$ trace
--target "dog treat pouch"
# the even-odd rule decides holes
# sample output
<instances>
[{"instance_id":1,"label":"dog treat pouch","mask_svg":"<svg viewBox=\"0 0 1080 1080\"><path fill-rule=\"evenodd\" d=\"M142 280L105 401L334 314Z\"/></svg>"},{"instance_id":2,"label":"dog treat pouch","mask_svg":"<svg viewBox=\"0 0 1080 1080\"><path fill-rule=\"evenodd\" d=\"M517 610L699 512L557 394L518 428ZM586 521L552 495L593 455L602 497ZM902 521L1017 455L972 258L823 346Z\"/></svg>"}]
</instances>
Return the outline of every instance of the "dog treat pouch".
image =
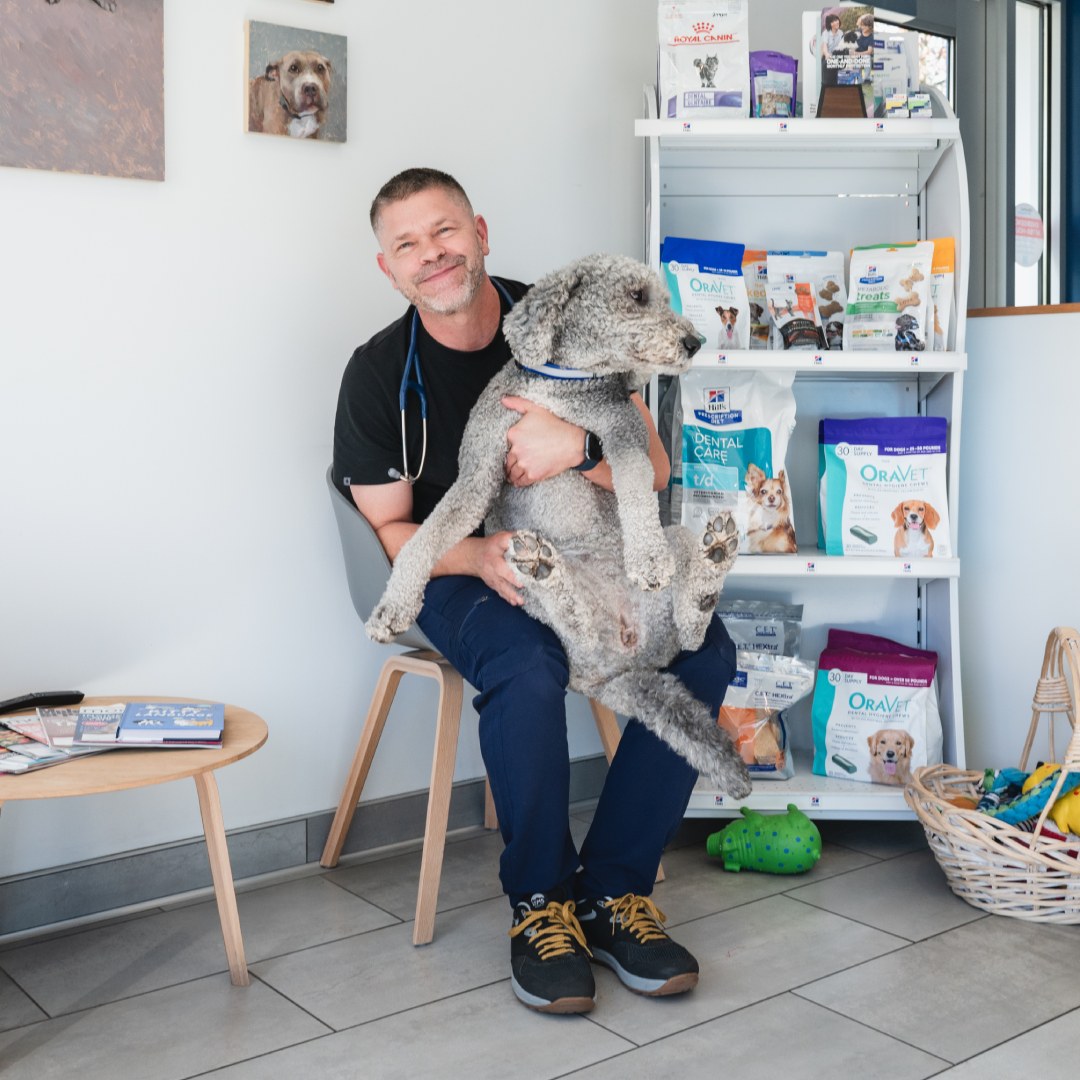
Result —
<instances>
[{"instance_id":1,"label":"dog treat pouch","mask_svg":"<svg viewBox=\"0 0 1080 1080\"><path fill-rule=\"evenodd\" d=\"M935 684L937 653L915 649L883 637L830 629L826 646L819 658L811 712L811 722L814 752L812 770L816 775L904 787L916 768L942 761L942 731Z\"/></svg>"},{"instance_id":2,"label":"dog treat pouch","mask_svg":"<svg viewBox=\"0 0 1080 1080\"><path fill-rule=\"evenodd\" d=\"M934 250L931 279L931 294L933 305L933 349L937 351L947 351L950 347L950 339L955 337L952 331L952 323L954 316L955 240L951 237L933 239Z\"/></svg>"},{"instance_id":3,"label":"dog treat pouch","mask_svg":"<svg viewBox=\"0 0 1080 1080\"><path fill-rule=\"evenodd\" d=\"M792 56L769 50L756 50L750 52L750 79L751 115L755 117L795 117L796 111L798 61Z\"/></svg>"},{"instance_id":4,"label":"dog treat pouch","mask_svg":"<svg viewBox=\"0 0 1080 1080\"><path fill-rule=\"evenodd\" d=\"M780 554L797 552L785 458L795 422L794 370L746 371L719 366L692 368L678 378L672 429L672 477L670 510L671 520L699 532L723 509L733 513L739 532L741 553Z\"/></svg>"},{"instance_id":5,"label":"dog treat pouch","mask_svg":"<svg viewBox=\"0 0 1080 1080\"><path fill-rule=\"evenodd\" d=\"M750 344L750 316L746 285L742 273L744 247L738 244L674 237L667 237L661 245L661 267L668 283L673 310L691 319L706 349L722 351L748 349Z\"/></svg>"},{"instance_id":6,"label":"dog treat pouch","mask_svg":"<svg viewBox=\"0 0 1080 1080\"><path fill-rule=\"evenodd\" d=\"M802 604L789 604L765 600L728 599L722 596L715 611L723 622L737 650L772 653L793 657L799 657L803 608Z\"/></svg>"},{"instance_id":7,"label":"dog treat pouch","mask_svg":"<svg viewBox=\"0 0 1080 1080\"><path fill-rule=\"evenodd\" d=\"M887 350L920 352L932 347L933 314L930 283L935 245L930 240L910 244L861 247L852 250L843 344L844 349L863 350Z\"/></svg>"},{"instance_id":8,"label":"dog treat pouch","mask_svg":"<svg viewBox=\"0 0 1080 1080\"><path fill-rule=\"evenodd\" d=\"M772 348L817 350L842 348L845 305L846 300L843 251L768 251L767 256L767 276L769 287L769 315L772 322Z\"/></svg>"},{"instance_id":9,"label":"dog treat pouch","mask_svg":"<svg viewBox=\"0 0 1080 1080\"><path fill-rule=\"evenodd\" d=\"M693 2L664 2L658 4L658 70L659 114L660 118L701 119L747 117L750 105L748 0L715 0L711 3Z\"/></svg>"},{"instance_id":10,"label":"dog treat pouch","mask_svg":"<svg viewBox=\"0 0 1080 1080\"><path fill-rule=\"evenodd\" d=\"M782 712L808 694L813 687L814 673L812 665L794 657L738 649L735 675L726 692L724 702L719 711L719 725L725 729L754 779L790 779L794 774Z\"/></svg>"},{"instance_id":11,"label":"dog treat pouch","mask_svg":"<svg viewBox=\"0 0 1080 1080\"><path fill-rule=\"evenodd\" d=\"M767 251L746 249L743 254L742 271L747 293L749 308L750 335L749 344L750 349L768 349L770 332L767 302Z\"/></svg>"},{"instance_id":12,"label":"dog treat pouch","mask_svg":"<svg viewBox=\"0 0 1080 1080\"><path fill-rule=\"evenodd\" d=\"M818 545L827 555L890 556L908 559L952 557L947 496L947 422L944 417L911 417L840 420L824 418L819 422L819 508Z\"/></svg>"}]
</instances>

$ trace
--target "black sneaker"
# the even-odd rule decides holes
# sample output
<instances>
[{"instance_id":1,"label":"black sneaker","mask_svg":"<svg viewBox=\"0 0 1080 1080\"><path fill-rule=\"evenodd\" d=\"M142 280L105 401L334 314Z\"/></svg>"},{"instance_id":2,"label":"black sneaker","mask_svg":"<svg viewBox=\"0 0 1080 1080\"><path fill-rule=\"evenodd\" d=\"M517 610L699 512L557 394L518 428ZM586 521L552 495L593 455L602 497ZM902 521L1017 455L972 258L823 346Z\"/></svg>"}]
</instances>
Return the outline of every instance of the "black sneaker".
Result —
<instances>
[{"instance_id":1,"label":"black sneaker","mask_svg":"<svg viewBox=\"0 0 1080 1080\"><path fill-rule=\"evenodd\" d=\"M665 916L647 896L627 894L619 898L607 897L582 904L580 923L594 960L608 966L629 989L647 996L658 996L682 993L693 989L698 981L699 968L696 959L684 948L669 937L663 927Z\"/></svg>"},{"instance_id":2,"label":"black sneaker","mask_svg":"<svg viewBox=\"0 0 1080 1080\"><path fill-rule=\"evenodd\" d=\"M515 995L527 1006L538 1011L552 1013L583 1013L594 1007L595 985L589 961L589 951L575 913L574 901L561 902L538 893L530 901L517 904L511 931L511 980Z\"/></svg>"}]
</instances>

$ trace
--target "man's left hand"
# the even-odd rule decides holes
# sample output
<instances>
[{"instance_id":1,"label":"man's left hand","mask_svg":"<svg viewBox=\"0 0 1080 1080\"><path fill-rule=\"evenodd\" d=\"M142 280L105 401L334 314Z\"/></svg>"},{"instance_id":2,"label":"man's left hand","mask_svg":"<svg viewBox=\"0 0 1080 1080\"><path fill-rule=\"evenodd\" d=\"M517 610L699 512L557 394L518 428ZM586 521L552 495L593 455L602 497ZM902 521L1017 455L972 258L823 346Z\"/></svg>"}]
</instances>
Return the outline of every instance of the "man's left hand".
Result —
<instances>
[{"instance_id":1,"label":"man's left hand","mask_svg":"<svg viewBox=\"0 0 1080 1080\"><path fill-rule=\"evenodd\" d=\"M584 461L584 430L558 417L540 405L516 396L506 396L501 399L503 406L523 414L507 433L508 450L505 467L508 482L515 486L524 487L556 475Z\"/></svg>"}]
</instances>

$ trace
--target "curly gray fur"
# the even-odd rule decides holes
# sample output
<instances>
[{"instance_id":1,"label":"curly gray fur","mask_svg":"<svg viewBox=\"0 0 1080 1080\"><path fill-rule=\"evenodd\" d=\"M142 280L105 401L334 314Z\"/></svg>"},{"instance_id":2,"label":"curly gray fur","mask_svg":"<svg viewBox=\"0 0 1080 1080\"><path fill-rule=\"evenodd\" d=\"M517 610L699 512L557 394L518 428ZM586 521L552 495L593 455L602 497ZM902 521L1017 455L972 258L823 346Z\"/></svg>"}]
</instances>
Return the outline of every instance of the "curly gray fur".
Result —
<instances>
[{"instance_id":1,"label":"curly gray fur","mask_svg":"<svg viewBox=\"0 0 1080 1080\"><path fill-rule=\"evenodd\" d=\"M504 332L514 357L491 381L471 411L460 450L458 479L398 555L386 590L365 627L373 639L387 642L410 626L419 612L431 570L444 553L484 522L488 531L515 530L507 558L519 574L527 611L556 630L568 654L571 687L639 720L724 791L739 799L751 791L746 767L709 710L674 676L662 671L682 649L699 648L739 542L731 515L721 515L698 537L682 526L661 527L648 450L648 430L630 395L655 373L676 374L686 370L699 342L691 322L672 312L663 280L641 263L622 256L592 255L540 279L504 320ZM504 395L520 396L601 437L615 492L607 492L572 470L521 489L505 481L506 432L521 416L500 403ZM586 371L595 378L578 380L550 378L527 369L546 364Z\"/></svg>"}]
</instances>

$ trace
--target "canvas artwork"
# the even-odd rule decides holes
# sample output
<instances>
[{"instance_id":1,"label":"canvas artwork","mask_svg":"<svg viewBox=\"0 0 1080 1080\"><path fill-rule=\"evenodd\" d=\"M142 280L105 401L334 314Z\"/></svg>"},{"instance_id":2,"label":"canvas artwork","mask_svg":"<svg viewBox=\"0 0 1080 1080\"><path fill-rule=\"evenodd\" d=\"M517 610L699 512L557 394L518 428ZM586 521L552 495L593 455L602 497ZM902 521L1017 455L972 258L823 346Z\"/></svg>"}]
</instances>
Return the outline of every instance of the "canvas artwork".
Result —
<instances>
[{"instance_id":1,"label":"canvas artwork","mask_svg":"<svg viewBox=\"0 0 1080 1080\"><path fill-rule=\"evenodd\" d=\"M0 165L163 181L164 177L164 0L0 0Z\"/></svg>"},{"instance_id":2,"label":"canvas artwork","mask_svg":"<svg viewBox=\"0 0 1080 1080\"><path fill-rule=\"evenodd\" d=\"M346 90L347 82L347 39L343 36L252 21L247 24L247 70L248 86L246 124L248 131L297 138L336 142L346 142L347 122Z\"/></svg>"}]
</instances>

